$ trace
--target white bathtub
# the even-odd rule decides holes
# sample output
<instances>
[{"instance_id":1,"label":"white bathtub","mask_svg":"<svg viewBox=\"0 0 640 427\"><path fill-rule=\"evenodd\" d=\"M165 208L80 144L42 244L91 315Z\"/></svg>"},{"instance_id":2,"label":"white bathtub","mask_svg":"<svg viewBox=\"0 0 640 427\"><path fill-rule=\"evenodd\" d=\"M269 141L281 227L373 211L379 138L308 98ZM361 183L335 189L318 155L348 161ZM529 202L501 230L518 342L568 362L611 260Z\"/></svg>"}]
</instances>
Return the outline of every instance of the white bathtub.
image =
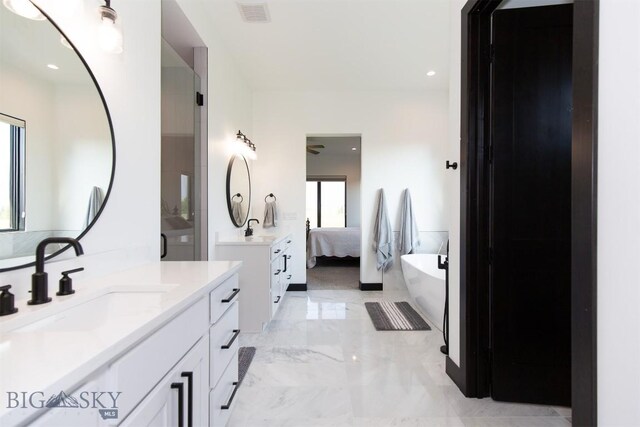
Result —
<instances>
[{"instance_id":1,"label":"white bathtub","mask_svg":"<svg viewBox=\"0 0 640 427\"><path fill-rule=\"evenodd\" d=\"M438 269L438 255L434 254L410 254L401 256L401 262L403 275L408 289L414 301L433 326L442 331L444 310L445 294L445 271Z\"/></svg>"}]
</instances>

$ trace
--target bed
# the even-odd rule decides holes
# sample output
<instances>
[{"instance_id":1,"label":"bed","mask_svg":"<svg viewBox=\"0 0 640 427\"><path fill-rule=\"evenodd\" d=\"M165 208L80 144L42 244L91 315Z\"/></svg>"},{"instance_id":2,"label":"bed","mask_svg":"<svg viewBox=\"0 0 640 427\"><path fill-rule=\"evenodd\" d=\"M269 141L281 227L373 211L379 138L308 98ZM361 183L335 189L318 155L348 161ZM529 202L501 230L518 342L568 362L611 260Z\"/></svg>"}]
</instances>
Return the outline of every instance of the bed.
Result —
<instances>
[{"instance_id":1,"label":"bed","mask_svg":"<svg viewBox=\"0 0 640 427\"><path fill-rule=\"evenodd\" d=\"M307 268L313 268L316 264L316 257L322 256L333 257L360 257L360 250L361 232L359 227L341 227L337 228L316 228L308 231L307 248Z\"/></svg>"}]
</instances>

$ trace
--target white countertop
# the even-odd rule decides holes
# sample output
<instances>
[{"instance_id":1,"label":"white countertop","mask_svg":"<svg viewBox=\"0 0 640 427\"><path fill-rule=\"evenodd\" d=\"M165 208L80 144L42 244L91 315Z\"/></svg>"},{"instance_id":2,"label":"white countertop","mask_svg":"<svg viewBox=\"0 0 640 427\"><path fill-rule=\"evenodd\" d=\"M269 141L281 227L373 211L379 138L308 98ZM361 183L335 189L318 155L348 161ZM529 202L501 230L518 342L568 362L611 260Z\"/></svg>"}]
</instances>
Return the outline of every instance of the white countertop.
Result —
<instances>
[{"instance_id":1,"label":"white countertop","mask_svg":"<svg viewBox=\"0 0 640 427\"><path fill-rule=\"evenodd\" d=\"M281 241L290 236L290 234L286 234L276 235L260 234L248 237L236 235L219 236L216 241L216 245L221 246L269 246L280 243Z\"/></svg>"},{"instance_id":2,"label":"white countertop","mask_svg":"<svg viewBox=\"0 0 640 427\"><path fill-rule=\"evenodd\" d=\"M51 303L29 307L24 300L16 301L19 313L0 318L0 395L5 400L7 392L40 391L48 396L61 390L71 391L89 376L130 349L185 309L197 301L239 270L241 263L236 261L214 261L210 262L159 262L90 280L74 279L75 295L56 297L57 281L49 278L49 292L53 299ZM65 313L73 313L76 318L86 313L87 322L65 322ZM0 424L9 411L3 403L0 407Z\"/></svg>"}]
</instances>

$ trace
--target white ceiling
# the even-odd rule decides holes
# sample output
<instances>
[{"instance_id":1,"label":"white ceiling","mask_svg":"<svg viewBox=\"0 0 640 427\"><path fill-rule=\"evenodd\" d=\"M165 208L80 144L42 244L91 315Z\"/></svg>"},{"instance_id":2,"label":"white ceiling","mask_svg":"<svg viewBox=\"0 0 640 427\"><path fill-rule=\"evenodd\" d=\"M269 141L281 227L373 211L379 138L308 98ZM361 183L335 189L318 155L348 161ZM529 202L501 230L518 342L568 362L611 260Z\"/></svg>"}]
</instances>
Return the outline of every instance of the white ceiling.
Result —
<instances>
[{"instance_id":1,"label":"white ceiling","mask_svg":"<svg viewBox=\"0 0 640 427\"><path fill-rule=\"evenodd\" d=\"M361 140L361 136L309 136L307 139L307 145L315 145L320 144L326 147L323 149L316 149L316 151L320 151L320 155L325 155L356 156L360 157ZM316 157L316 155L307 153L307 157ZM352 150L355 146L356 150Z\"/></svg>"},{"instance_id":2,"label":"white ceiling","mask_svg":"<svg viewBox=\"0 0 640 427\"><path fill-rule=\"evenodd\" d=\"M232 0L209 0L205 2L210 12L212 23L253 89L324 90L389 90L425 88L433 87L446 88L448 84L449 42L449 0L266 0L271 18L271 23L246 23L242 21L236 2ZM430 78L425 74L430 70L435 70L437 74Z\"/></svg>"}]
</instances>

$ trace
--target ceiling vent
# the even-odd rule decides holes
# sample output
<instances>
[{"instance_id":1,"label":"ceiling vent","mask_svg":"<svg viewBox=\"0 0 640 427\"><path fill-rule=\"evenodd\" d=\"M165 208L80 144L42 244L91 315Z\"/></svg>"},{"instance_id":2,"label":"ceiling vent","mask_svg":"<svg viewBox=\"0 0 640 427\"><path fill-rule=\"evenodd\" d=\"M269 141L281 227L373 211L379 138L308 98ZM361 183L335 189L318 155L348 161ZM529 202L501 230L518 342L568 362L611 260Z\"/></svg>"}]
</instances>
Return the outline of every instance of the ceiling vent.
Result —
<instances>
[{"instance_id":1,"label":"ceiling vent","mask_svg":"<svg viewBox=\"0 0 640 427\"><path fill-rule=\"evenodd\" d=\"M268 7L266 3L244 2L238 2L237 4L241 15L244 22L251 23L267 23L271 21L269 12Z\"/></svg>"}]
</instances>

